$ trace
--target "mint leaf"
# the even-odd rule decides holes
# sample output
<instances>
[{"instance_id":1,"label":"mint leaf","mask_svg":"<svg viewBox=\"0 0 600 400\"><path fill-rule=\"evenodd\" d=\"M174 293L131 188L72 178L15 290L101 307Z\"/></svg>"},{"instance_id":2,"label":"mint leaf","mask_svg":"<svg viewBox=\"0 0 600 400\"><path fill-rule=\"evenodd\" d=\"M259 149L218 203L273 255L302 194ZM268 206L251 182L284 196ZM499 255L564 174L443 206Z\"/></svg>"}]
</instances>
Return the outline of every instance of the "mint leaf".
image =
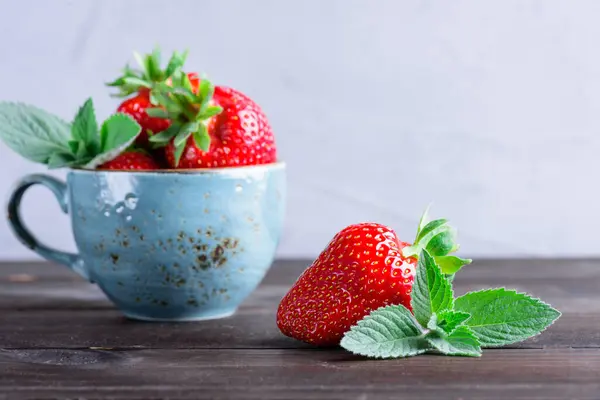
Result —
<instances>
[{"instance_id":1,"label":"mint leaf","mask_svg":"<svg viewBox=\"0 0 600 400\"><path fill-rule=\"evenodd\" d=\"M92 160L86 163L84 167L88 169L94 169L103 164L114 159L134 143L141 130L140 125L127 115L123 114L114 114L104 121L101 128L100 133L102 153L93 158Z\"/></svg>"},{"instance_id":2,"label":"mint leaf","mask_svg":"<svg viewBox=\"0 0 600 400\"><path fill-rule=\"evenodd\" d=\"M436 256L435 259L437 265L439 266L443 273L449 275L454 274L460 270L464 266L469 264L473 261L469 259L464 259L459 257L453 256Z\"/></svg>"},{"instance_id":3,"label":"mint leaf","mask_svg":"<svg viewBox=\"0 0 600 400\"><path fill-rule=\"evenodd\" d=\"M470 314L463 312L448 310L443 311L431 318L427 326L430 330L440 329L447 334L451 334L455 329L466 321L470 316Z\"/></svg>"},{"instance_id":4,"label":"mint leaf","mask_svg":"<svg viewBox=\"0 0 600 400\"><path fill-rule=\"evenodd\" d=\"M522 341L540 333L553 323L561 314L560 312L540 300L515 291L501 288L468 293L455 300L455 310L472 314L466 322L480 342L482 347L497 347Z\"/></svg>"},{"instance_id":5,"label":"mint leaf","mask_svg":"<svg viewBox=\"0 0 600 400\"><path fill-rule=\"evenodd\" d=\"M71 129L69 124L56 116L30 105L19 103L0 102L0 139L11 149L30 161L47 164L54 153L69 153L68 142L71 138Z\"/></svg>"},{"instance_id":6,"label":"mint leaf","mask_svg":"<svg viewBox=\"0 0 600 400\"><path fill-rule=\"evenodd\" d=\"M415 316L421 325L426 326L433 315L436 313L447 310L452 308L453 300L453 293L450 282L446 279L430 254L424 249L419 256L416 271L416 275L412 290L411 304Z\"/></svg>"},{"instance_id":7,"label":"mint leaf","mask_svg":"<svg viewBox=\"0 0 600 400\"><path fill-rule=\"evenodd\" d=\"M107 152L121 147L125 144L135 139L141 130L140 125L128 115L119 113L111 116L103 122L100 132L102 152Z\"/></svg>"},{"instance_id":8,"label":"mint leaf","mask_svg":"<svg viewBox=\"0 0 600 400\"><path fill-rule=\"evenodd\" d=\"M72 154L66 153L53 153L48 160L47 165L49 169L54 169L66 167L76 164L75 158Z\"/></svg>"},{"instance_id":9,"label":"mint leaf","mask_svg":"<svg viewBox=\"0 0 600 400\"><path fill-rule=\"evenodd\" d=\"M92 99L90 97L80 108L73 121L71 130L73 139L83 143L84 147L88 154L97 154L100 148L100 142L98 132L98 127ZM73 152L76 154L82 150L80 147L77 152Z\"/></svg>"},{"instance_id":10,"label":"mint leaf","mask_svg":"<svg viewBox=\"0 0 600 400\"><path fill-rule=\"evenodd\" d=\"M430 348L423 336L423 331L408 309L401 305L393 305L380 308L372 312L361 320L346 333L342 339L340 345L347 350L360 355L379 358L391 358L406 357L424 353Z\"/></svg>"},{"instance_id":11,"label":"mint leaf","mask_svg":"<svg viewBox=\"0 0 600 400\"><path fill-rule=\"evenodd\" d=\"M481 357L481 346L473 332L466 326L459 326L449 335L442 331L431 331L426 335L426 339L430 346L436 349L442 354L456 356L464 356Z\"/></svg>"}]
</instances>

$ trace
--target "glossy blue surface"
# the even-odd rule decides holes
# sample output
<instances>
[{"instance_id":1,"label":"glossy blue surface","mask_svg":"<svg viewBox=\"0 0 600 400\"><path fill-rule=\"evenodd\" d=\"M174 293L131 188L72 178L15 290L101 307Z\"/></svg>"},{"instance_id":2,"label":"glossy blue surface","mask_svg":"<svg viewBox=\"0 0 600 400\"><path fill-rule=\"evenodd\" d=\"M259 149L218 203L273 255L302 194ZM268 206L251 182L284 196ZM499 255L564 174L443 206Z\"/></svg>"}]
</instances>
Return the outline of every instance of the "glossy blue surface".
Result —
<instances>
[{"instance_id":1,"label":"glossy blue surface","mask_svg":"<svg viewBox=\"0 0 600 400\"><path fill-rule=\"evenodd\" d=\"M68 265L99 286L110 299L129 317L150 320L194 320L216 318L232 314L244 299L256 288L272 263L282 228L285 202L285 167L281 163L262 166L197 171L186 173L84 171L74 170L68 174L66 186L53 178L37 175L26 177L18 187L9 204L9 217L15 232L25 244L46 258ZM18 217L18 205L26 188L37 182L48 186L71 214L73 232L80 255L71 255L52 250L39 243L31 236Z\"/></svg>"}]
</instances>

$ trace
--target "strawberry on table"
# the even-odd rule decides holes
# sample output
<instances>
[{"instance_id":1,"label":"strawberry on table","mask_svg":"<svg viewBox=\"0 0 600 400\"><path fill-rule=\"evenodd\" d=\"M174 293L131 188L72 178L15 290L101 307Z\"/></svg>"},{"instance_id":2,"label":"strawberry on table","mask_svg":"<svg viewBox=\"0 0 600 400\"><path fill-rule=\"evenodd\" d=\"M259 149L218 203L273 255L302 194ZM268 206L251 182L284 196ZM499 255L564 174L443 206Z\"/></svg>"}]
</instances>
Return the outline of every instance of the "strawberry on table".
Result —
<instances>
[{"instance_id":1,"label":"strawberry on table","mask_svg":"<svg viewBox=\"0 0 600 400\"><path fill-rule=\"evenodd\" d=\"M170 120L172 125L164 131L151 137L150 141L158 147L165 147L166 158L171 167L184 169L197 168L228 167L271 163L277 160L275 141L271 127L261 108L252 100L240 92L230 88L219 86L215 87L206 79L201 80L197 94L187 76L181 74L178 79L173 79L173 87L164 86L154 94L161 107L147 110L149 115Z\"/></svg>"},{"instance_id":2,"label":"strawberry on table","mask_svg":"<svg viewBox=\"0 0 600 400\"><path fill-rule=\"evenodd\" d=\"M423 248L428 250L447 275L451 275L470 261L447 255L458 248L454 241L455 231L442 219L426 223L423 217L414 245L401 241L391 228L375 223L364 223L352 225L339 232L307 270L303 273L282 300L277 311L277 326L286 335L316 345L336 345L349 328L372 311L387 305L402 305L411 309L411 293L416 272L417 256Z\"/></svg>"},{"instance_id":3,"label":"strawberry on table","mask_svg":"<svg viewBox=\"0 0 600 400\"><path fill-rule=\"evenodd\" d=\"M170 84L173 76L182 73L181 69L187 57L187 52L182 53L174 52L165 68L161 68L161 55L159 50L155 49L152 53L142 56L135 52L135 57L141 69L132 69L128 65L124 68L122 76L107 84L107 86L119 88L119 92L114 97L129 97L120 104L116 111L132 116L140 124L142 131L137 140L138 144L144 146L148 143L148 135L164 131L171 123L167 120L150 116L145 112L149 108L157 107L157 103L153 96L153 89L159 84ZM194 90L198 89L199 79L197 73L187 73L188 78Z\"/></svg>"}]
</instances>

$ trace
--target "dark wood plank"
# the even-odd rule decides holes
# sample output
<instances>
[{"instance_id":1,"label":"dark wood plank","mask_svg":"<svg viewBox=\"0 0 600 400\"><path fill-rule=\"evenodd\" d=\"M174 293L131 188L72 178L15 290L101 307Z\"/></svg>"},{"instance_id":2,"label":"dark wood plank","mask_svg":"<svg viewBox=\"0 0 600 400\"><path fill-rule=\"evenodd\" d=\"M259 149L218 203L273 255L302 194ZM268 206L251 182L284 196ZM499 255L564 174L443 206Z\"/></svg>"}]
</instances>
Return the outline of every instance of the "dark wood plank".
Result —
<instances>
[{"instance_id":1,"label":"dark wood plank","mask_svg":"<svg viewBox=\"0 0 600 400\"><path fill-rule=\"evenodd\" d=\"M307 348L304 344L283 336L278 330L275 323L275 310L271 307L265 309L246 307L234 316L226 319L196 323L181 323L177 324L136 322L125 319L116 310L66 311L42 310L38 312L14 312L4 311L0 316L0 348L77 348L100 347L135 348L237 348L242 349L277 348ZM520 344L509 346L519 348L600 348L600 314L567 313L554 325L541 335Z\"/></svg>"},{"instance_id":2,"label":"dark wood plank","mask_svg":"<svg viewBox=\"0 0 600 400\"><path fill-rule=\"evenodd\" d=\"M444 398L583 399L597 398L600 391L600 350L557 349L544 351L534 350L488 350L481 359L423 356L400 360L365 360L350 356L342 351L297 350L178 350L92 351L50 349L46 350L13 350L0 352L0 394L45 397L75 396L82 397L159 398L218 398L263 399L286 398L310 399L323 398L338 399L407 398L434 399Z\"/></svg>"},{"instance_id":3,"label":"dark wood plank","mask_svg":"<svg viewBox=\"0 0 600 400\"><path fill-rule=\"evenodd\" d=\"M195 323L171 324L141 323L124 319L97 288L80 280L63 280L61 272L52 275L47 271L63 271L61 267L39 264L28 267L27 272L34 275L37 269L50 275L31 281L19 282L7 281L7 277L14 276L15 267L0 268L5 274L0 282L0 347L9 348L55 347L76 348L94 347L179 348L293 348L306 346L281 335L275 325L275 312L278 301L305 267L307 261L280 261L273 267L262 286L251 296L236 315L228 319ZM482 287L505 284L539 296L564 312L563 317L543 335L516 346L521 348L572 347L600 348L600 262L588 260L560 260L498 261L489 260L468 267L456 280L456 293L462 293Z\"/></svg>"}]
</instances>

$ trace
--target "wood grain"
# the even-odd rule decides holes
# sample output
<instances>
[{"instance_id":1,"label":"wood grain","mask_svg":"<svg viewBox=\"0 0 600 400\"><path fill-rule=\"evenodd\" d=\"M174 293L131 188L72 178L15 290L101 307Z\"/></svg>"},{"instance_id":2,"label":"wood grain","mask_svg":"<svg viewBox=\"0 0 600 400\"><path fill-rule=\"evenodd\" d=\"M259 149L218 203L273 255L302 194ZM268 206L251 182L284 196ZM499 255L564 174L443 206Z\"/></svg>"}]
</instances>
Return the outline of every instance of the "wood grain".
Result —
<instances>
[{"instance_id":1,"label":"wood grain","mask_svg":"<svg viewBox=\"0 0 600 400\"><path fill-rule=\"evenodd\" d=\"M81 280L64 268L46 264L0 264L0 398L169 398L312 399L461 398L492 399L496 398L597 399L600 395L600 260L485 260L468 267L456 280L456 293L492 286L504 286L526 291L549 302L564 313L560 320L540 336L509 348L487 350L481 359L422 356L401 360L363 360L338 349L316 349L281 335L276 327L274 317L278 301L309 262L303 261L278 261L261 286L232 318L198 323L146 323L127 320L108 302L97 288Z\"/></svg>"},{"instance_id":2,"label":"wood grain","mask_svg":"<svg viewBox=\"0 0 600 400\"><path fill-rule=\"evenodd\" d=\"M527 350L490 350L480 359L423 356L400 360L361 360L342 351L296 350L175 350L105 351L49 349L45 350L13 350L0 353L0 366L6 368L0 378L0 394L18 393L51 396L105 396L112 395L144 397L219 398L267 399L278 398L343 398L347 399L380 398L544 398L548 399L591 398L600 392L600 350L579 349Z\"/></svg>"}]
</instances>

